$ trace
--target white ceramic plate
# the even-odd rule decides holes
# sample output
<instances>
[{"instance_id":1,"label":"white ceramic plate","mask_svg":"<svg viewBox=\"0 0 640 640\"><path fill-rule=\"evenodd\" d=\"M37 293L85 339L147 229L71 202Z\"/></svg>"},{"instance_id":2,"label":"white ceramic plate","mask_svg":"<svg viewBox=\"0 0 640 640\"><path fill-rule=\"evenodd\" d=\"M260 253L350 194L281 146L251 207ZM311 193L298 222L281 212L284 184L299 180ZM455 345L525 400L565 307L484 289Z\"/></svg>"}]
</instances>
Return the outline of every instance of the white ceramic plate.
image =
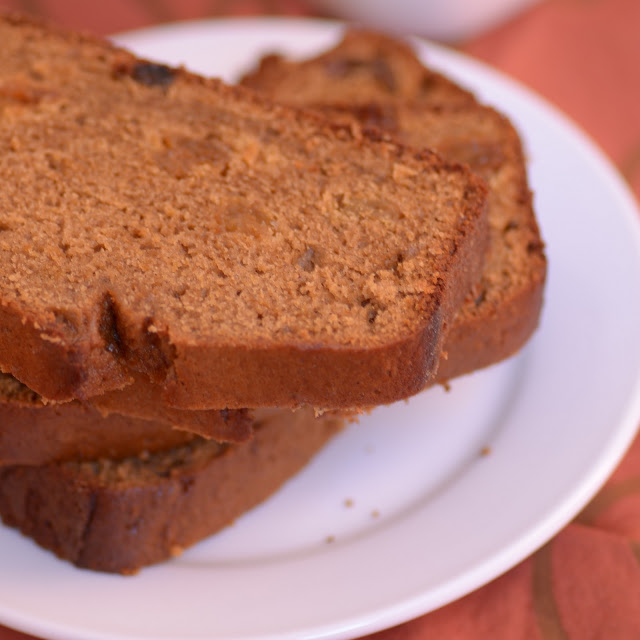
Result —
<instances>
[{"instance_id":1,"label":"white ceramic plate","mask_svg":"<svg viewBox=\"0 0 640 640\"><path fill-rule=\"evenodd\" d=\"M421 43L420 54L511 115L523 134L531 161L531 178L543 234L548 244L550 271L542 324L535 337L516 359L457 381L449 393L437 388L407 402L379 410L335 440L309 467L278 494L223 533L195 547L180 558L128 578L83 572L59 561L13 531L0 526L0 622L44 637L72 639L287 639L356 637L409 619L456 599L507 570L549 539L579 511L615 467L633 437L640 418L640 225L634 202L609 163L573 125L535 96L494 71L452 52ZM175 25L122 36L119 40L144 55L232 79L267 50L277 48L292 54L308 55L333 43L339 34L338 25L300 20L232 20Z\"/></svg>"}]
</instances>

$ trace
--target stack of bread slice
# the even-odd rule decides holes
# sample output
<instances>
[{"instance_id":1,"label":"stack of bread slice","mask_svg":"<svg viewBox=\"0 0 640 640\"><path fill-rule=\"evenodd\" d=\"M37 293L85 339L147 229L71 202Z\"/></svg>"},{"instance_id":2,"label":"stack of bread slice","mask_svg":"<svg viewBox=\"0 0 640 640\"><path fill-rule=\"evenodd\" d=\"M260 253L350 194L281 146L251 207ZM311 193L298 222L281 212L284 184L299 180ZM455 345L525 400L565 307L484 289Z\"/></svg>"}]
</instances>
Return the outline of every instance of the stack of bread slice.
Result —
<instances>
[{"instance_id":1,"label":"stack of bread slice","mask_svg":"<svg viewBox=\"0 0 640 640\"><path fill-rule=\"evenodd\" d=\"M80 567L128 574L165 559L223 527L276 490L341 429L345 417L419 393L428 386L496 362L516 352L536 328L547 266L532 207L521 143L508 120L447 79L425 68L406 45L378 34L351 31L336 48L304 63L269 55L238 87L144 60L93 37L59 30L16 15L0 19L3 54L0 64L0 370L0 516L40 544Z\"/></svg>"}]
</instances>

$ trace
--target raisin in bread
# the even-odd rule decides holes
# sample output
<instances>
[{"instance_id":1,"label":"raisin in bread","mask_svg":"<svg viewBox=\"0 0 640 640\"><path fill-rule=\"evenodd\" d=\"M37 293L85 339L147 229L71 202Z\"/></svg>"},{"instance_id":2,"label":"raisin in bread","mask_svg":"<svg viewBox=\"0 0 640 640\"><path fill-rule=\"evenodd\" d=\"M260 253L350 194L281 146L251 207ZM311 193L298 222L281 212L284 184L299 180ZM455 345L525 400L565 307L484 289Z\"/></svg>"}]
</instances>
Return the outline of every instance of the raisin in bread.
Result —
<instances>
[{"instance_id":1,"label":"raisin in bread","mask_svg":"<svg viewBox=\"0 0 640 640\"><path fill-rule=\"evenodd\" d=\"M311 406L325 408L371 406L404 398L420 390L436 371L445 330L479 272L487 243L486 190L482 182L462 166L310 114L274 104L252 92L139 59L100 40L5 15L0 21L3 50L0 78L0 183L0 366L46 398L56 400L84 399L129 385L137 372L159 385L166 401L179 408L196 409Z\"/></svg>"},{"instance_id":2,"label":"raisin in bread","mask_svg":"<svg viewBox=\"0 0 640 640\"><path fill-rule=\"evenodd\" d=\"M19 529L41 546L80 567L109 572L134 573L142 567L169 559L195 543L227 526L245 512L265 499L302 468L342 428L342 420L327 416L315 418L311 409L296 412L265 410L255 419L255 438L249 443L225 445L199 438L168 450L121 459L104 458L80 462L71 461L35 466L0 466L0 515L5 524Z\"/></svg>"},{"instance_id":3,"label":"raisin in bread","mask_svg":"<svg viewBox=\"0 0 640 640\"><path fill-rule=\"evenodd\" d=\"M426 68L406 44L381 34L356 30L348 32L338 46L311 59L297 62L270 55L242 80L247 85L262 91L274 99L311 108L334 120L385 131L404 144L435 149L446 157L469 165L489 185L489 221L491 229L490 248L481 277L468 294L448 333L437 377L440 382L494 363L515 353L532 334L538 324L546 275L546 259L528 185L525 159L518 134L508 119L494 109L479 104L470 93L436 74L437 81L426 81L435 73Z\"/></svg>"}]
</instances>

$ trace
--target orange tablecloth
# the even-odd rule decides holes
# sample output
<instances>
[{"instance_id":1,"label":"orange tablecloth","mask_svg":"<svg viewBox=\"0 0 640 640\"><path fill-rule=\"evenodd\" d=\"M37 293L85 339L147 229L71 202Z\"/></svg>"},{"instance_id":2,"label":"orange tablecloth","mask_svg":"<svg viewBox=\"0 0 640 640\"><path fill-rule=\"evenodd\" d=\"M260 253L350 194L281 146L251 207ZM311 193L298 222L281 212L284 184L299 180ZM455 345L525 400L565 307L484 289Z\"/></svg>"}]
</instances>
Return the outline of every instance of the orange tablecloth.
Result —
<instances>
[{"instance_id":1,"label":"orange tablecloth","mask_svg":"<svg viewBox=\"0 0 640 640\"><path fill-rule=\"evenodd\" d=\"M441 637L450 640L640 640L640 437L604 488L581 515L538 552L489 585L433 613L373 636L378 640L424 640ZM640 198L640 2L636 0L547 0L487 34L459 45L462 50L484 60L531 86L574 118L609 155ZM0 5L43 15L62 25L106 34L166 21L224 15L272 14L285 15L314 15L302 0L112 0L100 3L83 0L0 0ZM0 640L26 640L28 636L0 626Z\"/></svg>"}]
</instances>

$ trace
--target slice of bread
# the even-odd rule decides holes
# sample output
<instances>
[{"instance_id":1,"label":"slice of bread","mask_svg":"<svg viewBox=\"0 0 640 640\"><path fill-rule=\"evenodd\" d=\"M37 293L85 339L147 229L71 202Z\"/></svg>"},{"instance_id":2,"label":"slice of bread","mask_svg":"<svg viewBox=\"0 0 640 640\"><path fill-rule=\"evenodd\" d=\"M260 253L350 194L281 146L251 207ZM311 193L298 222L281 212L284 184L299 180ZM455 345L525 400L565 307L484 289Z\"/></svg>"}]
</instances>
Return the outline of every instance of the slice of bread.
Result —
<instances>
[{"instance_id":1,"label":"slice of bread","mask_svg":"<svg viewBox=\"0 0 640 640\"><path fill-rule=\"evenodd\" d=\"M406 397L420 390L435 372L446 328L480 270L487 244L486 187L464 167L316 116L274 104L248 90L141 60L100 40L54 29L6 15L0 22L3 62L0 77L0 265L0 366L46 398L56 400L84 399L129 385L137 372L160 386L166 400L177 407L191 409L313 406L323 408L372 406Z\"/></svg>"},{"instance_id":2,"label":"slice of bread","mask_svg":"<svg viewBox=\"0 0 640 640\"><path fill-rule=\"evenodd\" d=\"M546 259L527 181L525 160L519 136L508 119L490 107L479 105L467 91L436 74L437 81L428 80L434 76L404 43L383 35L361 31L350 31L336 47L310 60L294 62L270 55L243 82L277 100L313 108L334 120L385 131L404 144L435 149L448 158L465 164L485 179L489 187L489 222L491 230L490 250L480 279L470 291L464 304L456 316L447 336L436 380L440 382L497 362L515 353L531 335L538 324L546 275ZM390 74L395 80L386 84L380 79Z\"/></svg>"},{"instance_id":3,"label":"slice of bread","mask_svg":"<svg viewBox=\"0 0 640 640\"><path fill-rule=\"evenodd\" d=\"M170 450L116 460L102 458L90 461L53 463L40 466L0 466L0 515L5 524L19 529L43 547L78 566L101 571L131 574L145 566L169 559L195 543L229 525L242 514L265 499L308 463L315 453L342 428L342 420L327 416L315 418L312 409L296 411L262 410L255 422L255 438L248 444L224 445L199 438Z\"/></svg>"}]
</instances>

